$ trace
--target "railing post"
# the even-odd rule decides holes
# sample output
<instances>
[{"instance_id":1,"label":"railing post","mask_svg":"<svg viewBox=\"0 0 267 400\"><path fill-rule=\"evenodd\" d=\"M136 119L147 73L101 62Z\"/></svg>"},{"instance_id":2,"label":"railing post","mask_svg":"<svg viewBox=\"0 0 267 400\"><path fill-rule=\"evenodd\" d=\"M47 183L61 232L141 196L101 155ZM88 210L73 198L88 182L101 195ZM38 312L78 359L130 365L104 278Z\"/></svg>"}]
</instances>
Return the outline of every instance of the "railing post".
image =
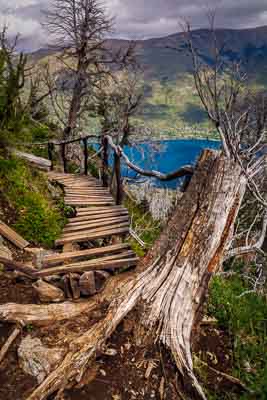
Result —
<instances>
[{"instance_id":1,"label":"railing post","mask_svg":"<svg viewBox=\"0 0 267 400\"><path fill-rule=\"evenodd\" d=\"M116 183L116 205L120 205L122 204L123 196L123 191L121 175L121 156L118 152L114 152L114 168Z\"/></svg>"},{"instance_id":2,"label":"railing post","mask_svg":"<svg viewBox=\"0 0 267 400\"><path fill-rule=\"evenodd\" d=\"M108 160L108 140L103 135L102 140L102 145L103 149L102 154L102 182L104 187L108 187L108 169L109 165Z\"/></svg>"},{"instance_id":3,"label":"railing post","mask_svg":"<svg viewBox=\"0 0 267 400\"><path fill-rule=\"evenodd\" d=\"M49 142L48 145L48 157L51 163L50 170L52 171L54 168L53 160L53 156L54 144Z\"/></svg>"},{"instance_id":4,"label":"railing post","mask_svg":"<svg viewBox=\"0 0 267 400\"><path fill-rule=\"evenodd\" d=\"M64 173L67 173L67 166L66 151L66 145L67 144L63 143L61 145L61 154L63 163L63 167Z\"/></svg>"},{"instance_id":5,"label":"railing post","mask_svg":"<svg viewBox=\"0 0 267 400\"><path fill-rule=\"evenodd\" d=\"M88 147L87 138L85 138L83 139L84 153L84 174L87 175L88 175Z\"/></svg>"}]
</instances>

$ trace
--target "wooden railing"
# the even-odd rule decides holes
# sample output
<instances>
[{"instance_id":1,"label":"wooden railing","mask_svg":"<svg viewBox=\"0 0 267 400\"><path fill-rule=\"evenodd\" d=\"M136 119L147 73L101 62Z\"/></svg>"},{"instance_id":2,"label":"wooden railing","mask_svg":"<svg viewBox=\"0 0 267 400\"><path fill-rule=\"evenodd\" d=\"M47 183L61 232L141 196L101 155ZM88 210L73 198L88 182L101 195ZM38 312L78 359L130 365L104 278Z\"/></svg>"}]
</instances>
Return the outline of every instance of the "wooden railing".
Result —
<instances>
[{"instance_id":1,"label":"wooden railing","mask_svg":"<svg viewBox=\"0 0 267 400\"><path fill-rule=\"evenodd\" d=\"M112 137L108 135L102 135L101 137L94 135L87 135L65 141L57 141L53 140L45 142L20 144L31 146L47 147L48 157L51 163L51 170L54 170L54 156L55 146L59 146L63 165L63 169L66 174L68 171L68 161L66 155L67 144L82 143L84 159L84 174L88 176L88 163L89 159L88 142L89 139L93 139L97 142L101 138L100 149L95 155L101 155L101 176L103 187L110 187L112 192L110 179L111 171L115 182L115 193L113 193L116 200L116 204L121 204L123 199L123 182L121 168L122 160L131 169L140 175L148 177L153 177L161 181L170 181L179 178L186 177L186 185L188 184L193 174L194 170L193 166L185 166L168 174L164 174L158 171L150 170L145 170L133 163L124 152L121 146L115 144ZM110 159L109 154L110 148L113 153L113 165L108 163Z\"/></svg>"}]
</instances>

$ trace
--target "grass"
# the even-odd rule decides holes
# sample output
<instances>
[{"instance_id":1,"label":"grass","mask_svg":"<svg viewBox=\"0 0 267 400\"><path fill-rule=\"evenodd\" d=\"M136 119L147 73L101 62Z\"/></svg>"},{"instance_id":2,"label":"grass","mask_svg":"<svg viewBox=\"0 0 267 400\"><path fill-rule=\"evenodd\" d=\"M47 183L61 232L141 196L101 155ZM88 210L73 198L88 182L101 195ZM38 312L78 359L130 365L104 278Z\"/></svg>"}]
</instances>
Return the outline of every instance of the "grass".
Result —
<instances>
[{"instance_id":1,"label":"grass","mask_svg":"<svg viewBox=\"0 0 267 400\"><path fill-rule=\"evenodd\" d=\"M248 400L250 399L267 400L267 300L266 296L255 293L251 293L241 296L248 288L247 283L242 279L242 275L235 275L229 278L215 277L210 288L210 295L208 305L208 311L209 315L217 319L219 327L227 332L232 339L232 346L233 368L232 375L241 380L253 393L246 393L237 395L229 393L219 394L210 393L210 399L237 399Z\"/></svg>"},{"instance_id":2,"label":"grass","mask_svg":"<svg viewBox=\"0 0 267 400\"><path fill-rule=\"evenodd\" d=\"M0 157L0 192L1 196L13 214L12 217L14 229L19 233L27 240L37 245L41 245L47 247L51 247L54 241L60 234L65 222L65 218L61 212L59 207L54 204L49 194L48 185L45 175L32 169L24 162L15 158L5 159Z\"/></svg>"}]
</instances>

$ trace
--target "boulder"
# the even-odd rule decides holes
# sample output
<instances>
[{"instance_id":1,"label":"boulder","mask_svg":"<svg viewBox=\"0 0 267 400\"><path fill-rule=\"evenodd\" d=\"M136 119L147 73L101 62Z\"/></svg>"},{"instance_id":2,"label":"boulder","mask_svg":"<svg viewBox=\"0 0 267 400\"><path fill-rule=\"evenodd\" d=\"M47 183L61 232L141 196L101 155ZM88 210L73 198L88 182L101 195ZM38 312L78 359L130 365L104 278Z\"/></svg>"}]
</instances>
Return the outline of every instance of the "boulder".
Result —
<instances>
[{"instance_id":1,"label":"boulder","mask_svg":"<svg viewBox=\"0 0 267 400\"><path fill-rule=\"evenodd\" d=\"M65 300L65 296L63 290L40 279L36 283L32 285L36 291L41 302L47 303L52 302L60 302Z\"/></svg>"},{"instance_id":2,"label":"boulder","mask_svg":"<svg viewBox=\"0 0 267 400\"><path fill-rule=\"evenodd\" d=\"M18 353L19 361L21 367L25 373L35 377L39 384L43 382L47 375L53 371L58 365L62 360L64 356L64 351L59 348L49 348L43 345L40 339L36 338L33 338L29 335L23 339L18 349Z\"/></svg>"}]
</instances>

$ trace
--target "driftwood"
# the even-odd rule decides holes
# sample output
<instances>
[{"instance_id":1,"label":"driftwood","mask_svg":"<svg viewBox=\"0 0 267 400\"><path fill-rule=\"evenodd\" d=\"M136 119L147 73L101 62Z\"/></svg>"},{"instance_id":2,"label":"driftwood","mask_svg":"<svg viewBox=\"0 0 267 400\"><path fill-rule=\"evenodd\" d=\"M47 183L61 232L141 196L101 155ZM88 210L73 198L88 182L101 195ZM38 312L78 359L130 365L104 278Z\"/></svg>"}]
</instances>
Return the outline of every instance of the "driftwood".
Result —
<instances>
[{"instance_id":1,"label":"driftwood","mask_svg":"<svg viewBox=\"0 0 267 400\"><path fill-rule=\"evenodd\" d=\"M3 360L13 342L15 341L17 337L20 333L20 329L19 328L15 328L12 332L3 346L0 351L0 365Z\"/></svg>"},{"instance_id":2,"label":"driftwood","mask_svg":"<svg viewBox=\"0 0 267 400\"><path fill-rule=\"evenodd\" d=\"M5 321L23 324L24 325L31 324L39 326L48 325L54 322L67 320L68 319L74 318L81 314L85 312L89 313L91 311L95 309L96 305L96 301L87 302L75 303L67 302L59 304L41 305L23 304L9 303L0 305L0 320Z\"/></svg>"},{"instance_id":3,"label":"driftwood","mask_svg":"<svg viewBox=\"0 0 267 400\"><path fill-rule=\"evenodd\" d=\"M233 227L246 187L246 182L237 164L216 151L207 150L202 154L191 182L169 224L146 258L144 263L140 264L138 270L127 282L123 282L115 294L105 318L95 325L70 345L70 350L62 362L31 395L27 400L41 400L70 383L79 382L95 356L96 351L100 349L122 320L140 302L142 313L140 320L172 353L186 388L194 392L193 397L205 399L205 395L194 374L190 342L193 325L197 322L210 279L220 266L227 246L232 235Z\"/></svg>"}]
</instances>

